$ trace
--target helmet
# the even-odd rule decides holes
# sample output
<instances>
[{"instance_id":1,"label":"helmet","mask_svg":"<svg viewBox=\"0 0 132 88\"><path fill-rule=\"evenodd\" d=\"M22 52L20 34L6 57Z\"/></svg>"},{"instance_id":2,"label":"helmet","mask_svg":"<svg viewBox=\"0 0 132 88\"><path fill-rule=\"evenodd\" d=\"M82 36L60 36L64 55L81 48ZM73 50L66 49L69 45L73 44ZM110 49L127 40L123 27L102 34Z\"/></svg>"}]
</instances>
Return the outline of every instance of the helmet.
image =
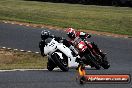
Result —
<instances>
[{"instance_id":1,"label":"helmet","mask_svg":"<svg viewBox=\"0 0 132 88\"><path fill-rule=\"evenodd\" d=\"M74 29L73 28L69 28L66 30L68 37L72 39L76 37L76 33Z\"/></svg>"},{"instance_id":2,"label":"helmet","mask_svg":"<svg viewBox=\"0 0 132 88\"><path fill-rule=\"evenodd\" d=\"M42 40L46 39L50 36L50 32L45 30L44 29L41 33L41 38Z\"/></svg>"}]
</instances>

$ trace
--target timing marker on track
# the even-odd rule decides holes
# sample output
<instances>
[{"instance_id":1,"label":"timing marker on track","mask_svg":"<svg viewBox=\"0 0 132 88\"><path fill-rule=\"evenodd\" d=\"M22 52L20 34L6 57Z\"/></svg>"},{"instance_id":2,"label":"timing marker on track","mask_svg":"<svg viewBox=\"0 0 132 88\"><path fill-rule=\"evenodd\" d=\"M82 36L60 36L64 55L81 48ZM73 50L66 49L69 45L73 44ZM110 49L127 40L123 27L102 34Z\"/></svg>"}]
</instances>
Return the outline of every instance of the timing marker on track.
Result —
<instances>
[{"instance_id":1,"label":"timing marker on track","mask_svg":"<svg viewBox=\"0 0 132 88\"><path fill-rule=\"evenodd\" d=\"M39 52L34 52L37 54L39 54Z\"/></svg>"},{"instance_id":2,"label":"timing marker on track","mask_svg":"<svg viewBox=\"0 0 132 88\"><path fill-rule=\"evenodd\" d=\"M18 49L13 49L14 51L18 51Z\"/></svg>"},{"instance_id":3,"label":"timing marker on track","mask_svg":"<svg viewBox=\"0 0 132 88\"><path fill-rule=\"evenodd\" d=\"M25 25L28 27L29 27L29 25Z\"/></svg>"},{"instance_id":4,"label":"timing marker on track","mask_svg":"<svg viewBox=\"0 0 132 88\"><path fill-rule=\"evenodd\" d=\"M4 49L6 49L6 47L1 47Z\"/></svg>"},{"instance_id":5,"label":"timing marker on track","mask_svg":"<svg viewBox=\"0 0 132 88\"><path fill-rule=\"evenodd\" d=\"M4 21L4 23L8 24L7 23L9 22Z\"/></svg>"},{"instance_id":6,"label":"timing marker on track","mask_svg":"<svg viewBox=\"0 0 132 88\"><path fill-rule=\"evenodd\" d=\"M28 51L26 52L31 53L33 51Z\"/></svg>"},{"instance_id":7,"label":"timing marker on track","mask_svg":"<svg viewBox=\"0 0 132 88\"><path fill-rule=\"evenodd\" d=\"M25 50L20 50L21 52L25 52Z\"/></svg>"},{"instance_id":8,"label":"timing marker on track","mask_svg":"<svg viewBox=\"0 0 132 88\"><path fill-rule=\"evenodd\" d=\"M28 50L29 51L23 50L15 49L4 47L0 47L2 49L12 50L17 51L30 53L40 54L40 52L35 52Z\"/></svg>"},{"instance_id":9,"label":"timing marker on track","mask_svg":"<svg viewBox=\"0 0 132 88\"><path fill-rule=\"evenodd\" d=\"M19 24L21 26L24 24Z\"/></svg>"},{"instance_id":10,"label":"timing marker on track","mask_svg":"<svg viewBox=\"0 0 132 88\"><path fill-rule=\"evenodd\" d=\"M124 37L126 39L129 37Z\"/></svg>"},{"instance_id":11,"label":"timing marker on track","mask_svg":"<svg viewBox=\"0 0 132 88\"><path fill-rule=\"evenodd\" d=\"M13 69L11 70L0 70L0 72L9 72L22 71L48 71L48 69ZM60 70L60 68L54 68L54 70Z\"/></svg>"},{"instance_id":12,"label":"timing marker on track","mask_svg":"<svg viewBox=\"0 0 132 88\"><path fill-rule=\"evenodd\" d=\"M36 28L38 26L32 26Z\"/></svg>"},{"instance_id":13,"label":"timing marker on track","mask_svg":"<svg viewBox=\"0 0 132 88\"><path fill-rule=\"evenodd\" d=\"M13 21L11 24L15 24Z\"/></svg>"},{"instance_id":14,"label":"timing marker on track","mask_svg":"<svg viewBox=\"0 0 132 88\"><path fill-rule=\"evenodd\" d=\"M9 50L11 50L11 48L6 48Z\"/></svg>"},{"instance_id":15,"label":"timing marker on track","mask_svg":"<svg viewBox=\"0 0 132 88\"><path fill-rule=\"evenodd\" d=\"M118 38L118 36L114 36L117 38Z\"/></svg>"}]
</instances>

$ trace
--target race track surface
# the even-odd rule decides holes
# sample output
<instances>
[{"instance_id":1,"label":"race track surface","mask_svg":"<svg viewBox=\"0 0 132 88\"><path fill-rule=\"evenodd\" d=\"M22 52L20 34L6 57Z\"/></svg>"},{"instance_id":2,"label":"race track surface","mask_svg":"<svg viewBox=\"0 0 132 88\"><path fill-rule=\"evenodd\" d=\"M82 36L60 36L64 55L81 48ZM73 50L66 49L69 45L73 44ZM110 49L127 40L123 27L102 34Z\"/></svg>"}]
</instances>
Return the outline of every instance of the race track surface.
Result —
<instances>
[{"instance_id":1,"label":"race track surface","mask_svg":"<svg viewBox=\"0 0 132 88\"><path fill-rule=\"evenodd\" d=\"M71 68L69 72L62 72L58 70L51 72L45 70L43 71L22 71L4 72L0 72L0 88L54 88L78 88L82 87L91 88L132 88L132 83L126 84L91 84L79 85L76 81L76 70ZM111 67L107 70L102 69L100 70L96 70L93 68L91 68L87 69L87 73L90 74L131 74L132 76L132 39L119 38L109 37L104 36L92 35L92 37L88 40L93 41L103 50L103 51L107 53L108 60L110 61ZM40 40L40 34L43 29L41 28L35 28L23 26L16 25L14 24L10 24L0 23L0 47L4 47L3 46L16 49L15 48L19 49L35 51L39 51L38 44L38 43ZM54 34L57 36L61 36L66 37L65 33L63 31L51 30L50 30L52 34Z\"/></svg>"}]
</instances>

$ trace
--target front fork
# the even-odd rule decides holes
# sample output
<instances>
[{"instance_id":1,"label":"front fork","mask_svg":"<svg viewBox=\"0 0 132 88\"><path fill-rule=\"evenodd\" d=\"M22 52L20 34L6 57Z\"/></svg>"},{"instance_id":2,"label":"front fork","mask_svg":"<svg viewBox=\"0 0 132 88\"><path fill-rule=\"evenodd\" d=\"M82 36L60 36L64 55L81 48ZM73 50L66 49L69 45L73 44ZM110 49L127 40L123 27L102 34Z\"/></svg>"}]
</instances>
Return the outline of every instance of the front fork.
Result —
<instances>
[{"instance_id":1,"label":"front fork","mask_svg":"<svg viewBox=\"0 0 132 88\"><path fill-rule=\"evenodd\" d=\"M106 55L102 53L102 52L94 42L90 43L92 42L86 42L87 45L90 50L92 51L93 55L94 55L99 58L104 58L105 56Z\"/></svg>"}]
</instances>

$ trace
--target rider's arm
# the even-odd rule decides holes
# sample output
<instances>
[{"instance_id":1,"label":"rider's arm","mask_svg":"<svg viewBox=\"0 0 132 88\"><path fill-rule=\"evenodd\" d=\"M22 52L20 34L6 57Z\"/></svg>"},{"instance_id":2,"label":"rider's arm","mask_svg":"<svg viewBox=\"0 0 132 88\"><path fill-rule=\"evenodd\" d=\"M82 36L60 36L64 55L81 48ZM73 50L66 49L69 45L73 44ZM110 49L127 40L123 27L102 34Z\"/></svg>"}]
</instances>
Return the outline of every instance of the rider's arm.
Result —
<instances>
[{"instance_id":1,"label":"rider's arm","mask_svg":"<svg viewBox=\"0 0 132 88\"><path fill-rule=\"evenodd\" d=\"M56 38L54 39L58 42L63 38L61 37L57 37L53 35L50 35L49 38Z\"/></svg>"},{"instance_id":2,"label":"rider's arm","mask_svg":"<svg viewBox=\"0 0 132 88\"><path fill-rule=\"evenodd\" d=\"M62 37L54 37L57 42L61 42L59 41L62 40Z\"/></svg>"},{"instance_id":3,"label":"rider's arm","mask_svg":"<svg viewBox=\"0 0 132 88\"><path fill-rule=\"evenodd\" d=\"M83 32L78 32L77 34L80 38L84 39L89 38L92 36L90 34Z\"/></svg>"},{"instance_id":4,"label":"rider's arm","mask_svg":"<svg viewBox=\"0 0 132 88\"><path fill-rule=\"evenodd\" d=\"M42 40L39 42L39 48L42 56L46 56L44 54L44 50L45 42L46 41Z\"/></svg>"},{"instance_id":5,"label":"rider's arm","mask_svg":"<svg viewBox=\"0 0 132 88\"><path fill-rule=\"evenodd\" d=\"M75 49L72 43L69 41L65 39L64 38L62 43L69 48L71 48L69 49L73 51L75 55L78 55L78 53Z\"/></svg>"},{"instance_id":6,"label":"rider's arm","mask_svg":"<svg viewBox=\"0 0 132 88\"><path fill-rule=\"evenodd\" d=\"M67 41L69 40L63 39L63 44L68 47L72 46L71 45L71 42Z\"/></svg>"}]
</instances>

